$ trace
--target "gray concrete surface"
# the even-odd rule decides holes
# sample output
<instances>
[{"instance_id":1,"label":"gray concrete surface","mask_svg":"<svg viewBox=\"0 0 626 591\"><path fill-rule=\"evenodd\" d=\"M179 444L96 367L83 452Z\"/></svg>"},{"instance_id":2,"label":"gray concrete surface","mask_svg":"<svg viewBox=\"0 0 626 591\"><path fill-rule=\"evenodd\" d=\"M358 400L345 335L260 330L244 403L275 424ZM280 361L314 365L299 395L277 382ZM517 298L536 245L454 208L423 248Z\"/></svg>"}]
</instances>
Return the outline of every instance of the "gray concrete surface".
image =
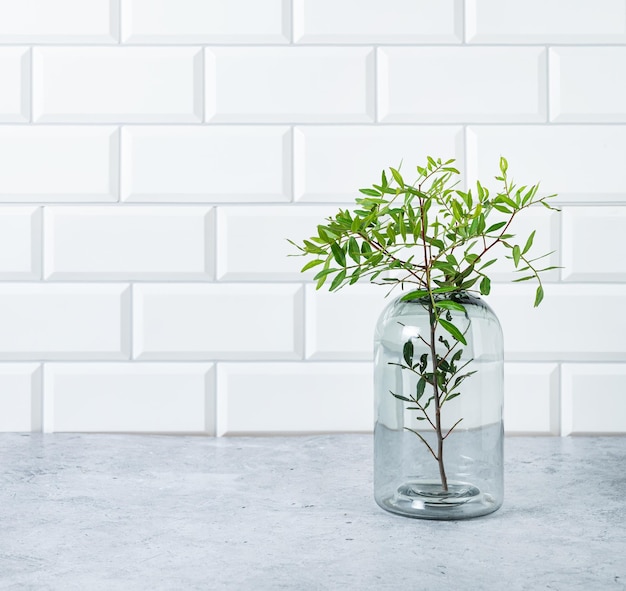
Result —
<instances>
[{"instance_id":1,"label":"gray concrete surface","mask_svg":"<svg viewBox=\"0 0 626 591\"><path fill-rule=\"evenodd\" d=\"M350 435L216 439L194 437L60 434L48 435L2 434L0 440L0 589L23 590L249 590L491 590L626 590L626 438L511 438L506 441L506 494L504 508L490 516L462 522L438 522L414 520L388 514L375 505L372 494L372 448L370 435Z\"/></svg>"}]
</instances>

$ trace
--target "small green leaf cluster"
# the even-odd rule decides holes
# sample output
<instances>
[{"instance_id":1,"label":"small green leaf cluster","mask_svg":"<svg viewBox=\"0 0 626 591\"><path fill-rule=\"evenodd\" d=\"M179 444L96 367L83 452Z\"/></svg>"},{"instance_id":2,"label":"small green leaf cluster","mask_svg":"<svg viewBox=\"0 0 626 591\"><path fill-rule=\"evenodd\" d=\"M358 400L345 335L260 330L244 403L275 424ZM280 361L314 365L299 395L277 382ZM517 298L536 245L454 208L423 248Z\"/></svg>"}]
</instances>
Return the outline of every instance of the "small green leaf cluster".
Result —
<instances>
[{"instance_id":1,"label":"small green leaf cluster","mask_svg":"<svg viewBox=\"0 0 626 591\"><path fill-rule=\"evenodd\" d=\"M475 190L463 191L457 188L460 174L453 161L429 158L424 166L417 166L417 180L409 184L397 169L382 172L380 183L361 189L355 210L340 210L317 227L317 234L299 244L294 243L301 255L311 257L301 270L314 269L317 290L329 281L330 292L361 280L401 287L409 286L414 290L405 296L408 300L449 292L474 291L487 296L492 286L487 269L498 260L492 253L498 244L505 248L516 272L522 275L517 281L537 280L538 284L535 297L535 307L543 300L543 289L540 274L555 267L541 267L537 262L550 254L531 256L535 232L518 242L510 230L511 222L521 211L538 204L554 210L547 201L555 195L538 197L539 184L518 187L508 178L508 164L505 158L500 158L500 175L495 178L503 185L494 195L478 180Z\"/></svg>"}]
</instances>

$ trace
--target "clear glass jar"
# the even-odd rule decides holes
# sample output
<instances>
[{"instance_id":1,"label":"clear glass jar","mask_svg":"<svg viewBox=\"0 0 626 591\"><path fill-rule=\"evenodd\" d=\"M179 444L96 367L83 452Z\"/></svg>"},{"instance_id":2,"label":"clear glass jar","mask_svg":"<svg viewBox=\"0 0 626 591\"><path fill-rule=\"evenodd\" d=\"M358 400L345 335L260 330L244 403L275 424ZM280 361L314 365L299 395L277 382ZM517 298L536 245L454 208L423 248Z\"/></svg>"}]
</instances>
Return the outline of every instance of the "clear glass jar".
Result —
<instances>
[{"instance_id":1,"label":"clear glass jar","mask_svg":"<svg viewBox=\"0 0 626 591\"><path fill-rule=\"evenodd\" d=\"M410 517L445 520L469 518L487 514L497 510L503 502L503 339L499 321L489 306L479 298L460 292L437 297L463 305L465 311L447 310L440 317L458 327L468 345L463 345L439 324L432 334L430 319L431 303L428 298L406 301L398 297L385 308L377 324L375 338L375 386L374 485L376 503L385 510ZM437 363L437 379L433 378L433 349ZM437 421L437 405L441 409Z\"/></svg>"}]
</instances>

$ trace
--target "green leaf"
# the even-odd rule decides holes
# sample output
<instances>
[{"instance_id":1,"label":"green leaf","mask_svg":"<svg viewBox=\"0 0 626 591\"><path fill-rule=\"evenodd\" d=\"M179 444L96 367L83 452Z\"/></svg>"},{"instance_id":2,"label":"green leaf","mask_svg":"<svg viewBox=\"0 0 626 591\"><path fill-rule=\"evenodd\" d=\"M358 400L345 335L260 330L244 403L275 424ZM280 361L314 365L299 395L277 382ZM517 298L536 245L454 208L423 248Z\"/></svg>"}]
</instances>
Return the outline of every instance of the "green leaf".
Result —
<instances>
[{"instance_id":1,"label":"green leaf","mask_svg":"<svg viewBox=\"0 0 626 591\"><path fill-rule=\"evenodd\" d=\"M412 402L410 399L400 395L396 394L390 390L391 395L398 399L407 402Z\"/></svg>"},{"instance_id":2,"label":"green leaf","mask_svg":"<svg viewBox=\"0 0 626 591\"><path fill-rule=\"evenodd\" d=\"M427 237L425 239L426 244L430 244L439 250L444 250L445 246L443 242L440 240L435 238Z\"/></svg>"},{"instance_id":3,"label":"green leaf","mask_svg":"<svg viewBox=\"0 0 626 591\"><path fill-rule=\"evenodd\" d=\"M449 300L440 301L436 302L435 307L449 310L453 310L463 312L465 312L465 307L459 303Z\"/></svg>"},{"instance_id":4,"label":"green leaf","mask_svg":"<svg viewBox=\"0 0 626 591\"><path fill-rule=\"evenodd\" d=\"M303 240L304 244L306 248L307 252L314 254L320 254L325 255L326 251L320 247L319 247L312 242L311 242L307 240Z\"/></svg>"},{"instance_id":5,"label":"green leaf","mask_svg":"<svg viewBox=\"0 0 626 591\"><path fill-rule=\"evenodd\" d=\"M522 254L526 254L530 249L532 247L533 241L536 231L533 231L530 235L522 251Z\"/></svg>"},{"instance_id":6,"label":"green leaf","mask_svg":"<svg viewBox=\"0 0 626 591\"><path fill-rule=\"evenodd\" d=\"M521 255L520 249L518 245L514 245L513 249L512 250L512 254L515 267L518 267L520 261Z\"/></svg>"},{"instance_id":7,"label":"green leaf","mask_svg":"<svg viewBox=\"0 0 626 591\"><path fill-rule=\"evenodd\" d=\"M394 179L398 184L400 187L404 187L404 182L402 177L399 172L395 169L394 168L390 168L390 170Z\"/></svg>"},{"instance_id":8,"label":"green leaf","mask_svg":"<svg viewBox=\"0 0 626 591\"><path fill-rule=\"evenodd\" d=\"M358 281L360 277L360 269L357 268L353 273L351 276L349 283L351 285L352 285Z\"/></svg>"},{"instance_id":9,"label":"green leaf","mask_svg":"<svg viewBox=\"0 0 626 591\"><path fill-rule=\"evenodd\" d=\"M334 257L337 262L340 266L345 267L346 263L345 255L343 250L336 242L332 242L330 246Z\"/></svg>"},{"instance_id":10,"label":"green leaf","mask_svg":"<svg viewBox=\"0 0 626 591\"><path fill-rule=\"evenodd\" d=\"M363 194L374 197L379 197L383 195L380 192L373 189L365 188L359 189L359 191Z\"/></svg>"},{"instance_id":11,"label":"green leaf","mask_svg":"<svg viewBox=\"0 0 626 591\"><path fill-rule=\"evenodd\" d=\"M456 221L461 222L463 217L463 214L461 206L457 201L452 201L452 207L453 215Z\"/></svg>"},{"instance_id":12,"label":"green leaf","mask_svg":"<svg viewBox=\"0 0 626 591\"><path fill-rule=\"evenodd\" d=\"M534 274L529 276L527 276L513 280L512 282L521 282L530 280L535 278Z\"/></svg>"},{"instance_id":13,"label":"green leaf","mask_svg":"<svg viewBox=\"0 0 626 591\"><path fill-rule=\"evenodd\" d=\"M507 222L499 222L492 225L487 229L485 233L488 234L492 232L494 232L506 226Z\"/></svg>"},{"instance_id":14,"label":"green leaf","mask_svg":"<svg viewBox=\"0 0 626 591\"><path fill-rule=\"evenodd\" d=\"M456 270L454 266L448 262L444 261L435 261L432 265L434 269L435 268L452 275L456 273Z\"/></svg>"},{"instance_id":15,"label":"green leaf","mask_svg":"<svg viewBox=\"0 0 626 591\"><path fill-rule=\"evenodd\" d=\"M505 195L501 195L497 197L498 202L503 202L514 210L517 209L517 205L512 199Z\"/></svg>"},{"instance_id":16,"label":"green leaf","mask_svg":"<svg viewBox=\"0 0 626 591\"><path fill-rule=\"evenodd\" d=\"M500 157L500 162L499 166L501 171L503 175L506 174L506 173L508 169L508 164L507 160L503 157Z\"/></svg>"},{"instance_id":17,"label":"green leaf","mask_svg":"<svg viewBox=\"0 0 626 591\"><path fill-rule=\"evenodd\" d=\"M411 367L412 365L414 349L414 346L411 339L404 344L403 351L403 358L407 365Z\"/></svg>"},{"instance_id":18,"label":"green leaf","mask_svg":"<svg viewBox=\"0 0 626 591\"><path fill-rule=\"evenodd\" d=\"M493 204L494 209L507 214L511 214L512 213L511 210L501 205L494 203Z\"/></svg>"},{"instance_id":19,"label":"green leaf","mask_svg":"<svg viewBox=\"0 0 626 591\"><path fill-rule=\"evenodd\" d=\"M401 301L410 301L415 299L419 299L425 297L429 295L429 292L425 290L418 290L411 292L404 295L401 299Z\"/></svg>"},{"instance_id":20,"label":"green leaf","mask_svg":"<svg viewBox=\"0 0 626 591\"><path fill-rule=\"evenodd\" d=\"M425 390L426 384L426 380L425 382L424 378L420 378L418 382L417 381L416 392L416 401L419 401L420 399L423 395Z\"/></svg>"},{"instance_id":21,"label":"green leaf","mask_svg":"<svg viewBox=\"0 0 626 591\"><path fill-rule=\"evenodd\" d=\"M325 261L322 259L316 259L311 261L310 261L302 267L301 272L304 272L318 265L323 263Z\"/></svg>"},{"instance_id":22,"label":"green leaf","mask_svg":"<svg viewBox=\"0 0 626 591\"><path fill-rule=\"evenodd\" d=\"M539 306L543 299L544 295L543 287L541 285L537 287L535 300L534 304L534 308L535 307Z\"/></svg>"},{"instance_id":23,"label":"green leaf","mask_svg":"<svg viewBox=\"0 0 626 591\"><path fill-rule=\"evenodd\" d=\"M492 259L483 265L479 267L479 270L485 269L486 267L490 266L496 262L497 262L497 259Z\"/></svg>"},{"instance_id":24,"label":"green leaf","mask_svg":"<svg viewBox=\"0 0 626 591\"><path fill-rule=\"evenodd\" d=\"M314 276L314 280L316 280L326 276L339 270L335 268L325 268L320 271Z\"/></svg>"},{"instance_id":25,"label":"green leaf","mask_svg":"<svg viewBox=\"0 0 626 591\"><path fill-rule=\"evenodd\" d=\"M488 295L490 292L491 286L491 282L489 278L485 276L486 277L483 277L480 283L480 291L482 295Z\"/></svg>"},{"instance_id":26,"label":"green leaf","mask_svg":"<svg viewBox=\"0 0 626 591\"><path fill-rule=\"evenodd\" d=\"M359 264L360 260L360 250L357 242L354 237L350 237L348 244L348 252L350 256L355 262L355 263Z\"/></svg>"},{"instance_id":27,"label":"green leaf","mask_svg":"<svg viewBox=\"0 0 626 591\"><path fill-rule=\"evenodd\" d=\"M336 290L341 284L344 280L346 276L346 272L345 270L341 270L334 278L332 282L331 283L329 290L332 291Z\"/></svg>"},{"instance_id":28,"label":"green leaf","mask_svg":"<svg viewBox=\"0 0 626 591\"><path fill-rule=\"evenodd\" d=\"M467 342L464 336L461 332L455 325L448 321L441 318L440 317L439 322L443 328L453 336L457 341L462 343L463 345L467 345Z\"/></svg>"},{"instance_id":29,"label":"green leaf","mask_svg":"<svg viewBox=\"0 0 626 591\"><path fill-rule=\"evenodd\" d=\"M401 301L409 301L422 298L428 296L429 292L425 290L415 290L417 291L410 292L401 298ZM431 293L436 294L447 293L453 291L457 291L460 289L455 286L450 286L444 287L433 289Z\"/></svg>"}]
</instances>

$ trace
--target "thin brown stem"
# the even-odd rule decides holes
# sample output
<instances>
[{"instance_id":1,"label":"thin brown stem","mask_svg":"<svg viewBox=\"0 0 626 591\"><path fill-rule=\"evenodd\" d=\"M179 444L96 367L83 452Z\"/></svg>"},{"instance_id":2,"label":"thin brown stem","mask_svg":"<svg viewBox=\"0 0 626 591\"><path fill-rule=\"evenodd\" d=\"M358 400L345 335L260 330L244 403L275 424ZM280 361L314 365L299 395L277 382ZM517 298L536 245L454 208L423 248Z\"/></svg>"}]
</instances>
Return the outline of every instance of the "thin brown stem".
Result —
<instances>
[{"instance_id":1,"label":"thin brown stem","mask_svg":"<svg viewBox=\"0 0 626 591\"><path fill-rule=\"evenodd\" d=\"M464 418L460 418L448 431L448 433L443 437L444 441L450 434L453 430L463 419Z\"/></svg>"}]
</instances>

